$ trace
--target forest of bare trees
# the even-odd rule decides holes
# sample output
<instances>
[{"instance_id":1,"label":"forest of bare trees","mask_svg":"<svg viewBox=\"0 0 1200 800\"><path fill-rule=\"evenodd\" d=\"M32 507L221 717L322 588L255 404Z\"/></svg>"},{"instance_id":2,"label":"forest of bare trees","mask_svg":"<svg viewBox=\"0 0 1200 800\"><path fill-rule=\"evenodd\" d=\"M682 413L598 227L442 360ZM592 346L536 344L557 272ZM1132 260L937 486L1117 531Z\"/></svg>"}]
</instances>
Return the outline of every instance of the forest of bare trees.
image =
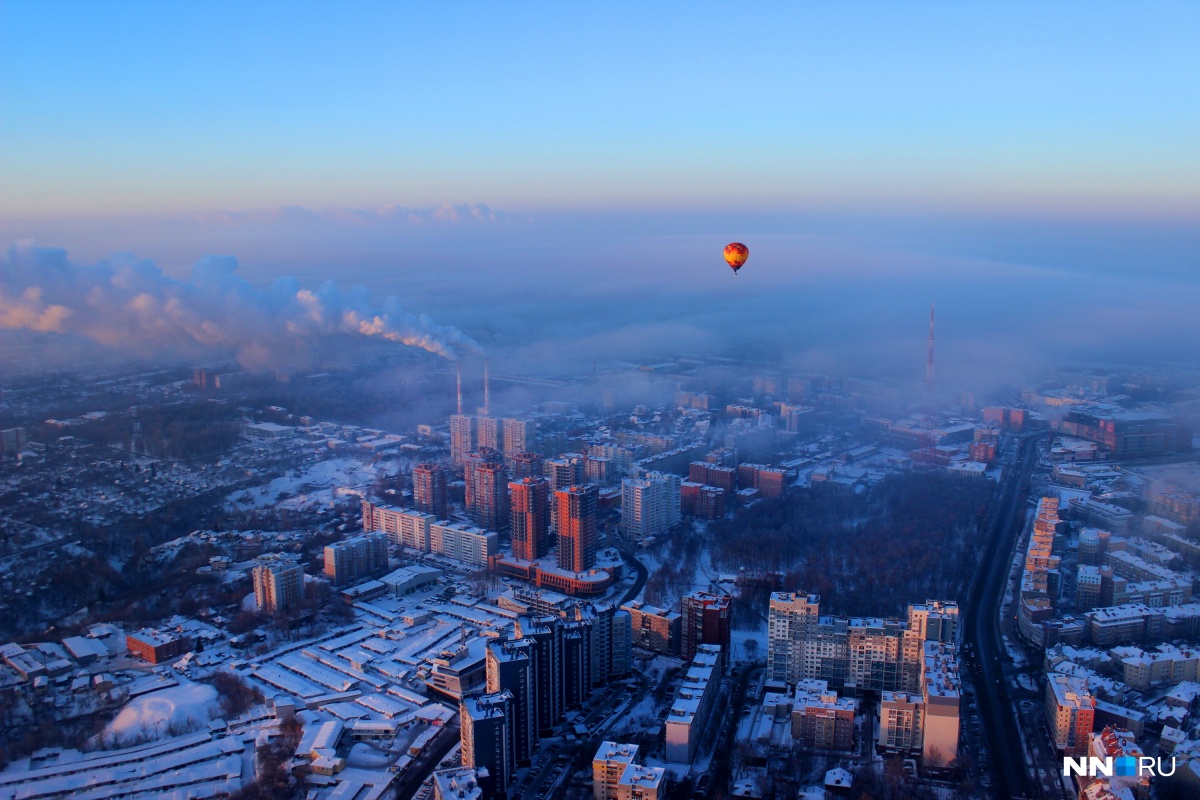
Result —
<instances>
[{"instance_id":1,"label":"forest of bare trees","mask_svg":"<svg viewBox=\"0 0 1200 800\"><path fill-rule=\"evenodd\" d=\"M959 599L977 559L985 534L989 503L995 488L994 482L953 476L937 470L891 475L862 495L809 489L752 506L733 519L717 522L709 528L713 565L724 572L773 571L785 574L785 587L820 593L829 612L881 616L902 613L905 604L930 598Z\"/></svg>"}]
</instances>

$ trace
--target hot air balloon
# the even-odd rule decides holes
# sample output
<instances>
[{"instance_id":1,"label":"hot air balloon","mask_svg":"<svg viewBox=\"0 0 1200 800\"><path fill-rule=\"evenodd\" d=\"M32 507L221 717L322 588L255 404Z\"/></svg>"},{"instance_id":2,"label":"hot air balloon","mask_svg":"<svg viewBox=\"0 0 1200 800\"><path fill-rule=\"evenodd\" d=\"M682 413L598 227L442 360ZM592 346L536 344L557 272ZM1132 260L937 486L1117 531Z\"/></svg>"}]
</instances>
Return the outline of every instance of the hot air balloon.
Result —
<instances>
[{"instance_id":1,"label":"hot air balloon","mask_svg":"<svg viewBox=\"0 0 1200 800\"><path fill-rule=\"evenodd\" d=\"M739 242L734 242L725 246L723 255L726 261L736 275L738 271L748 259L749 254L749 250L747 246Z\"/></svg>"}]
</instances>

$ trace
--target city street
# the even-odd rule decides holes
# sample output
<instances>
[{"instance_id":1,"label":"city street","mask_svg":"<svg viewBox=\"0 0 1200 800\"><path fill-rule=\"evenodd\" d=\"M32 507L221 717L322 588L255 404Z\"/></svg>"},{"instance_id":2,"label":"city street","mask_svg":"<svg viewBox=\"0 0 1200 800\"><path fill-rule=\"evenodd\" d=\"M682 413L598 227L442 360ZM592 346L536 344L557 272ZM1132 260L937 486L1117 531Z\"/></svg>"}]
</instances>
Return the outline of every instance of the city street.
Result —
<instances>
[{"instance_id":1,"label":"city street","mask_svg":"<svg viewBox=\"0 0 1200 800\"><path fill-rule=\"evenodd\" d=\"M967 666L976 687L981 719L988 747L992 796L1003 799L1034 796L1028 778L1026 761L1018 722L1010 701L1004 670L1006 656L999 624L1000 609L1014 549L1024 522L1025 492L1023 488L1038 458L1038 437L1021 439L1004 481L996 508L993 530L968 597L965 632Z\"/></svg>"}]
</instances>

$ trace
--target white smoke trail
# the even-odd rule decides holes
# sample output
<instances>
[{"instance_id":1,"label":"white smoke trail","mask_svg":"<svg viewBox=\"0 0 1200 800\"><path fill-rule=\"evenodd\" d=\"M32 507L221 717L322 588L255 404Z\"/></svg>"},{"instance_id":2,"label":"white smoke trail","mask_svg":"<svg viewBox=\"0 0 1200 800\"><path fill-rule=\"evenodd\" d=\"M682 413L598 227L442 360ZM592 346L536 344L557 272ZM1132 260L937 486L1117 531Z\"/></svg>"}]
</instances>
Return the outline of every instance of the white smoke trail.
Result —
<instances>
[{"instance_id":1,"label":"white smoke trail","mask_svg":"<svg viewBox=\"0 0 1200 800\"><path fill-rule=\"evenodd\" d=\"M481 352L477 344L456 328L437 325L430 317L403 312L397 299L390 296L377 306L363 287L341 290L331 281L312 291L301 288L295 278L283 278L259 289L236 274L236 259L210 256L197 263L188 282L170 278L152 263L123 256L91 266L69 262L65 250L39 247L29 240L12 245L0 269L0 328L64 334L76 333L109 346L140 352L213 348L234 351L245 367L271 366L293 354L298 343L336 334L376 337L419 348L452 360L463 354Z\"/></svg>"}]
</instances>

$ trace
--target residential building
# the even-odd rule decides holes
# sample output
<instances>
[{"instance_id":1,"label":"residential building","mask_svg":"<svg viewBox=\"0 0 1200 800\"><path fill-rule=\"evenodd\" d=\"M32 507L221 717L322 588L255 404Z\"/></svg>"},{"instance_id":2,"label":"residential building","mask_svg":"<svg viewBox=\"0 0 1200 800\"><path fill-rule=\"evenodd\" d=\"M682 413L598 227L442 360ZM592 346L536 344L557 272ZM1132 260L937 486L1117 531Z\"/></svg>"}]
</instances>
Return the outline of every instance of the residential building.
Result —
<instances>
[{"instance_id":1,"label":"residential building","mask_svg":"<svg viewBox=\"0 0 1200 800\"><path fill-rule=\"evenodd\" d=\"M253 584L257 606L260 611L273 614L297 608L304 597L304 570L299 564L277 560L255 566L252 571Z\"/></svg>"},{"instance_id":2,"label":"residential building","mask_svg":"<svg viewBox=\"0 0 1200 800\"><path fill-rule=\"evenodd\" d=\"M481 450L486 449L498 452L503 452L502 447L503 443L501 431L500 420L484 415L476 417L475 423L476 433L476 447Z\"/></svg>"},{"instance_id":3,"label":"residential building","mask_svg":"<svg viewBox=\"0 0 1200 800\"><path fill-rule=\"evenodd\" d=\"M639 746L631 744L620 744L608 741L602 742L593 759L592 768L593 800L616 800L621 779L626 770L635 763Z\"/></svg>"},{"instance_id":4,"label":"residential building","mask_svg":"<svg viewBox=\"0 0 1200 800\"><path fill-rule=\"evenodd\" d=\"M1053 672L1047 675L1046 706L1045 717L1057 749L1063 756L1078 757L1087 755L1090 744L1090 736L1093 730L1096 706L1096 699L1092 694L1085 679L1064 674Z\"/></svg>"},{"instance_id":5,"label":"residential building","mask_svg":"<svg viewBox=\"0 0 1200 800\"><path fill-rule=\"evenodd\" d=\"M583 484L585 480L584 467L585 456L577 453L567 453L555 458L543 461L544 474L550 484L551 492L561 489Z\"/></svg>"},{"instance_id":6,"label":"residential building","mask_svg":"<svg viewBox=\"0 0 1200 800\"><path fill-rule=\"evenodd\" d=\"M729 652L731 637L731 616L732 596L698 591L682 597L680 603L681 624L680 631L680 655L686 661L692 660L701 645L715 645L721 647L724 654Z\"/></svg>"},{"instance_id":7,"label":"residential building","mask_svg":"<svg viewBox=\"0 0 1200 800\"><path fill-rule=\"evenodd\" d=\"M158 664L173 660L187 653L194 645L189 637L174 632L143 628L126 636L126 646L130 653L152 664Z\"/></svg>"},{"instance_id":8,"label":"residential building","mask_svg":"<svg viewBox=\"0 0 1200 800\"><path fill-rule=\"evenodd\" d=\"M658 767L649 767L635 764L628 767L622 775L618 785L617 800L659 800L660 796L665 797L666 785L666 772L664 768Z\"/></svg>"},{"instance_id":9,"label":"residential building","mask_svg":"<svg viewBox=\"0 0 1200 800\"><path fill-rule=\"evenodd\" d=\"M506 691L495 693L463 696L460 704L461 744L462 767L487 770L487 778L478 772L478 783L484 789L484 798L505 798L516 766L511 737L512 695Z\"/></svg>"},{"instance_id":10,"label":"residential building","mask_svg":"<svg viewBox=\"0 0 1200 800\"><path fill-rule=\"evenodd\" d=\"M913 604L908 607L908 629L918 636L921 640L954 643L958 642L958 631L959 609L956 602L929 600L922 604Z\"/></svg>"},{"instance_id":11,"label":"residential building","mask_svg":"<svg viewBox=\"0 0 1200 800\"><path fill-rule=\"evenodd\" d=\"M640 601L632 601L621 608L630 615L633 646L672 656L678 656L680 652L681 628L682 614L646 604Z\"/></svg>"},{"instance_id":12,"label":"residential building","mask_svg":"<svg viewBox=\"0 0 1200 800\"><path fill-rule=\"evenodd\" d=\"M781 468L775 468L764 465L745 463L737 466L737 478L739 487L757 489L763 497L777 497L782 495L786 489L787 479L787 471Z\"/></svg>"},{"instance_id":13,"label":"residential building","mask_svg":"<svg viewBox=\"0 0 1200 800\"><path fill-rule=\"evenodd\" d=\"M506 453L506 460L511 480L518 481L528 477L544 477L544 468L542 458L536 452L527 452Z\"/></svg>"},{"instance_id":14,"label":"residential building","mask_svg":"<svg viewBox=\"0 0 1200 800\"><path fill-rule=\"evenodd\" d=\"M433 794L434 800L486 800L480 783L489 777L486 768L461 767L434 771L432 775Z\"/></svg>"},{"instance_id":15,"label":"residential building","mask_svg":"<svg viewBox=\"0 0 1200 800\"><path fill-rule=\"evenodd\" d=\"M549 546L549 521L550 515L549 484L545 477L524 477L509 483L511 518L510 526L513 554L515 558L533 561L544 555Z\"/></svg>"},{"instance_id":16,"label":"residential building","mask_svg":"<svg viewBox=\"0 0 1200 800\"><path fill-rule=\"evenodd\" d=\"M418 511L432 515L437 519L446 519L448 510L447 471L443 465L427 462L418 464L413 470L412 477L414 506Z\"/></svg>"},{"instance_id":17,"label":"residential building","mask_svg":"<svg viewBox=\"0 0 1200 800\"><path fill-rule=\"evenodd\" d=\"M583 572L589 570L595 563L598 538L596 514L599 494L597 487L591 484L557 489L554 494L558 537L558 568L571 572Z\"/></svg>"},{"instance_id":18,"label":"residential building","mask_svg":"<svg viewBox=\"0 0 1200 800\"><path fill-rule=\"evenodd\" d=\"M383 531L392 544L425 553L430 552L430 528L439 519L432 514L410 509L405 509L373 503L363 500L363 527L366 532Z\"/></svg>"},{"instance_id":19,"label":"residential building","mask_svg":"<svg viewBox=\"0 0 1200 800\"><path fill-rule=\"evenodd\" d=\"M820 615L820 598L816 594L774 592L770 599L768 637L768 673L771 679L793 684L806 679L827 680L832 687L854 692L867 690L916 693L920 685L925 638L952 643L957 636L958 607L952 603L933 601L910 606L908 620L872 618L843 618Z\"/></svg>"},{"instance_id":20,"label":"residential building","mask_svg":"<svg viewBox=\"0 0 1200 800\"><path fill-rule=\"evenodd\" d=\"M880 751L899 753L906 755L917 755L922 751L925 704L920 694L886 691L881 693L880 712L880 729L877 747Z\"/></svg>"},{"instance_id":21,"label":"residential building","mask_svg":"<svg viewBox=\"0 0 1200 800\"><path fill-rule=\"evenodd\" d=\"M341 585L377 576L387 571L388 567L387 538L383 532L367 533L328 545L324 549L324 573L333 585Z\"/></svg>"},{"instance_id":22,"label":"residential building","mask_svg":"<svg viewBox=\"0 0 1200 800\"><path fill-rule=\"evenodd\" d=\"M1070 410L1055 427L1065 433L1096 442L1106 447L1114 458L1146 457L1191 450L1191 435L1186 426L1166 413L1150 410L1133 410L1093 412L1085 410Z\"/></svg>"},{"instance_id":23,"label":"residential building","mask_svg":"<svg viewBox=\"0 0 1200 800\"><path fill-rule=\"evenodd\" d=\"M455 465L462 465L467 454L475 449L474 418L466 415L457 414L450 417L450 433L451 459Z\"/></svg>"},{"instance_id":24,"label":"residential building","mask_svg":"<svg viewBox=\"0 0 1200 800\"><path fill-rule=\"evenodd\" d=\"M515 762L520 766L530 763L538 736L536 721L537 688L535 684L536 673L534 667L534 643L529 640L516 639L488 642L486 656L486 677L488 693L508 692L512 695L510 729L510 734Z\"/></svg>"},{"instance_id":25,"label":"residential building","mask_svg":"<svg viewBox=\"0 0 1200 800\"><path fill-rule=\"evenodd\" d=\"M515 625L515 632L518 640L529 640L535 697L533 705L534 725L539 735L549 735L560 722L564 712L564 673L565 669L563 636L564 630L557 617L518 616Z\"/></svg>"},{"instance_id":26,"label":"residential building","mask_svg":"<svg viewBox=\"0 0 1200 800\"><path fill-rule=\"evenodd\" d=\"M464 458L465 501L468 514L475 523L486 530L501 531L509 526L508 481L502 458L497 450L481 450L467 454Z\"/></svg>"},{"instance_id":27,"label":"residential building","mask_svg":"<svg viewBox=\"0 0 1200 800\"><path fill-rule=\"evenodd\" d=\"M854 747L854 719L858 704L852 699L838 696L837 692L826 689L812 692L809 687L799 683L794 697L792 716L792 740L808 749L849 751ZM825 684L819 680L816 684Z\"/></svg>"},{"instance_id":28,"label":"residential building","mask_svg":"<svg viewBox=\"0 0 1200 800\"><path fill-rule=\"evenodd\" d=\"M926 641L924 645L924 661L921 679L921 688L924 707L923 724L922 764L925 769L947 769L957 757L960 734L961 687L957 649L952 642Z\"/></svg>"},{"instance_id":29,"label":"residential building","mask_svg":"<svg viewBox=\"0 0 1200 800\"><path fill-rule=\"evenodd\" d=\"M606 741L602 742L593 760L593 800L658 800L660 793L665 791L665 769L653 768L637 764L634 760L638 750L637 746Z\"/></svg>"},{"instance_id":30,"label":"residential building","mask_svg":"<svg viewBox=\"0 0 1200 800\"><path fill-rule=\"evenodd\" d=\"M535 449L536 439L537 423L533 421L514 418L506 418L501 421L501 439L500 448L507 458L511 458L518 454L529 453Z\"/></svg>"},{"instance_id":31,"label":"residential building","mask_svg":"<svg viewBox=\"0 0 1200 800\"><path fill-rule=\"evenodd\" d=\"M726 508L726 493L724 489L688 481L683 481L680 486L680 492L681 514L707 520L719 519L724 517Z\"/></svg>"},{"instance_id":32,"label":"residential building","mask_svg":"<svg viewBox=\"0 0 1200 800\"><path fill-rule=\"evenodd\" d=\"M487 566L491 556L498 552L499 534L494 531L488 531L461 523L452 523L443 521L430 525L430 552L481 567Z\"/></svg>"},{"instance_id":33,"label":"residential building","mask_svg":"<svg viewBox=\"0 0 1200 800\"><path fill-rule=\"evenodd\" d=\"M639 478L625 478L622 482L621 528L625 535L637 539L666 534L680 521L680 493L681 481L678 476L659 472L651 472Z\"/></svg>"},{"instance_id":34,"label":"residential building","mask_svg":"<svg viewBox=\"0 0 1200 800\"><path fill-rule=\"evenodd\" d=\"M702 461L694 461L689 464L688 477L689 482L718 487L724 490L728 496L738 491L738 473L735 467L723 466Z\"/></svg>"},{"instance_id":35,"label":"residential building","mask_svg":"<svg viewBox=\"0 0 1200 800\"><path fill-rule=\"evenodd\" d=\"M693 660L683 677L680 687L668 712L665 725L665 761L676 764L690 764L694 756L719 691L722 656L721 648L716 645L700 645Z\"/></svg>"}]
</instances>

